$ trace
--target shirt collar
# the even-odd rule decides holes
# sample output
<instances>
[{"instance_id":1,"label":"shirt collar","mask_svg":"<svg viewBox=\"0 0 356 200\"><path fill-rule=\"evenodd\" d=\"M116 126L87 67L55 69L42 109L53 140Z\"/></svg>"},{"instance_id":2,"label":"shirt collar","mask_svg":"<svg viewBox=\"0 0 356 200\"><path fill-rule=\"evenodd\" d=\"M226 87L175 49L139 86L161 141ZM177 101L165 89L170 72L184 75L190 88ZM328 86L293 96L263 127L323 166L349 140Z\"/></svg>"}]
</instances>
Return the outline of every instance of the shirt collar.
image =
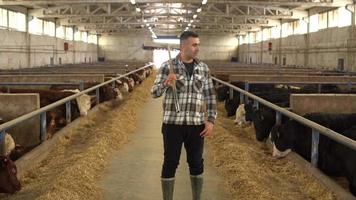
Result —
<instances>
[{"instance_id":1,"label":"shirt collar","mask_svg":"<svg viewBox=\"0 0 356 200\"><path fill-rule=\"evenodd\" d=\"M180 57L181 54L180 53L173 59L173 63L177 65L184 65L184 64ZM193 61L195 65L198 65L201 61L199 59L195 58L194 57Z\"/></svg>"}]
</instances>

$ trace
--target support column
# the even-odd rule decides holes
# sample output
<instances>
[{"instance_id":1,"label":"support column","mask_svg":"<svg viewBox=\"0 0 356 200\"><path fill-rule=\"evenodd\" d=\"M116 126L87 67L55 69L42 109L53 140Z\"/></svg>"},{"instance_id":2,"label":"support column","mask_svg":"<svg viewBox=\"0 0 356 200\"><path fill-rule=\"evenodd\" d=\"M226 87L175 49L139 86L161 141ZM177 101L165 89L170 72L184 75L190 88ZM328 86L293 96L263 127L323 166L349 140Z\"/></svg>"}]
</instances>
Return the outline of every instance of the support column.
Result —
<instances>
[{"instance_id":1,"label":"support column","mask_svg":"<svg viewBox=\"0 0 356 200\"><path fill-rule=\"evenodd\" d=\"M73 51L72 49L73 53L73 64L77 63L76 62L76 49L74 37L75 33L75 26L72 27L72 31L73 37L72 37Z\"/></svg>"},{"instance_id":2,"label":"support column","mask_svg":"<svg viewBox=\"0 0 356 200\"><path fill-rule=\"evenodd\" d=\"M260 56L260 64L264 63L263 62L263 38L264 40L263 35L263 27L261 30L261 41Z\"/></svg>"},{"instance_id":3,"label":"support column","mask_svg":"<svg viewBox=\"0 0 356 200\"><path fill-rule=\"evenodd\" d=\"M347 53L346 66L344 66L347 71L354 71L355 69L355 60L354 56L356 55L353 49L356 47L356 41L355 32L356 34L355 25L355 4L350 4L346 6L346 10L348 10L351 14L351 25L349 28L349 34L347 42Z\"/></svg>"},{"instance_id":4,"label":"support column","mask_svg":"<svg viewBox=\"0 0 356 200\"><path fill-rule=\"evenodd\" d=\"M250 57L250 33L248 33L248 37L247 48L247 63L251 63L250 60L251 60Z\"/></svg>"},{"instance_id":5,"label":"support column","mask_svg":"<svg viewBox=\"0 0 356 200\"><path fill-rule=\"evenodd\" d=\"M304 67L308 67L309 65L309 56L310 40L310 11L308 11L307 28L307 32L305 36L305 42L304 59Z\"/></svg>"},{"instance_id":6,"label":"support column","mask_svg":"<svg viewBox=\"0 0 356 200\"><path fill-rule=\"evenodd\" d=\"M29 23L30 19L28 9L26 9L26 45L27 61L27 67L31 67L31 36L29 32Z\"/></svg>"},{"instance_id":7,"label":"support column","mask_svg":"<svg viewBox=\"0 0 356 200\"><path fill-rule=\"evenodd\" d=\"M279 40L278 55L278 63L279 67L282 67L282 33L283 35L282 28L282 19L280 19L280 35Z\"/></svg>"}]
</instances>

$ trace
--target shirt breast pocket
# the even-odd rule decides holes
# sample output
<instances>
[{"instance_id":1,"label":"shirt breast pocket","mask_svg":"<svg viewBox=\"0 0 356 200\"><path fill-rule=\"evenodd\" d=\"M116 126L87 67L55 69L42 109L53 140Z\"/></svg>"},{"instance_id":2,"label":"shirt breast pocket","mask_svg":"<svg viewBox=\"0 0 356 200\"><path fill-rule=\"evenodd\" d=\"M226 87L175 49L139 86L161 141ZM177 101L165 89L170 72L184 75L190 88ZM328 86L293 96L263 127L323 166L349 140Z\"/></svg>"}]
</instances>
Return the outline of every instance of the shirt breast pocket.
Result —
<instances>
[{"instance_id":1,"label":"shirt breast pocket","mask_svg":"<svg viewBox=\"0 0 356 200\"><path fill-rule=\"evenodd\" d=\"M183 75L177 75L176 86L178 92L184 92L185 90L185 80Z\"/></svg>"},{"instance_id":2,"label":"shirt breast pocket","mask_svg":"<svg viewBox=\"0 0 356 200\"><path fill-rule=\"evenodd\" d=\"M194 78L193 82L194 81L193 85L195 92L202 93L203 89L203 86L205 81L205 77L202 75L198 74L194 74Z\"/></svg>"}]
</instances>

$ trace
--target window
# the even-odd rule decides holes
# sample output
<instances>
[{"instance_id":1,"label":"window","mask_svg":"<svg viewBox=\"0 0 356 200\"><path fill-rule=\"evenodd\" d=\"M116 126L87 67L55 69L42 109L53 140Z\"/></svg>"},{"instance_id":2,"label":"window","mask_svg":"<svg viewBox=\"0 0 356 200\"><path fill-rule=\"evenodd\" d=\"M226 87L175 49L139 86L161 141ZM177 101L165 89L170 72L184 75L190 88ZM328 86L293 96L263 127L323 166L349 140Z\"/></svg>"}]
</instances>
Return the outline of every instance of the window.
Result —
<instances>
[{"instance_id":1,"label":"window","mask_svg":"<svg viewBox=\"0 0 356 200\"><path fill-rule=\"evenodd\" d=\"M271 29L269 28L265 28L265 30L264 28L262 32L263 36L263 41L269 40L271 37Z\"/></svg>"},{"instance_id":2,"label":"window","mask_svg":"<svg viewBox=\"0 0 356 200\"><path fill-rule=\"evenodd\" d=\"M0 8L0 27L8 27L7 17L7 13L8 11L4 9Z\"/></svg>"},{"instance_id":3,"label":"window","mask_svg":"<svg viewBox=\"0 0 356 200\"><path fill-rule=\"evenodd\" d=\"M338 9L339 19L338 27L343 27L352 25L351 24L351 12L345 9L345 7L341 7Z\"/></svg>"},{"instance_id":4,"label":"window","mask_svg":"<svg viewBox=\"0 0 356 200\"><path fill-rule=\"evenodd\" d=\"M81 32L77 30L74 34L74 40L77 41L81 41Z\"/></svg>"},{"instance_id":5,"label":"window","mask_svg":"<svg viewBox=\"0 0 356 200\"><path fill-rule=\"evenodd\" d=\"M55 24L54 22L44 21L44 34L51 36L55 36Z\"/></svg>"},{"instance_id":6,"label":"window","mask_svg":"<svg viewBox=\"0 0 356 200\"><path fill-rule=\"evenodd\" d=\"M310 22L309 25L309 30L310 32L314 32L318 31L318 20L319 18L317 13L316 15L314 15L310 16L309 21Z\"/></svg>"},{"instance_id":7,"label":"window","mask_svg":"<svg viewBox=\"0 0 356 200\"><path fill-rule=\"evenodd\" d=\"M271 34L272 39L275 39L280 38L280 33L281 27L279 24L278 26L272 27Z\"/></svg>"},{"instance_id":8,"label":"window","mask_svg":"<svg viewBox=\"0 0 356 200\"><path fill-rule=\"evenodd\" d=\"M258 31L257 33L256 31L256 37L255 41L257 42L261 42L262 40L262 31Z\"/></svg>"},{"instance_id":9,"label":"window","mask_svg":"<svg viewBox=\"0 0 356 200\"><path fill-rule=\"evenodd\" d=\"M60 26L56 28L56 35L59 39L60 38L64 39L65 35L64 27L62 26Z\"/></svg>"},{"instance_id":10,"label":"window","mask_svg":"<svg viewBox=\"0 0 356 200\"><path fill-rule=\"evenodd\" d=\"M73 40L73 28L69 27L66 27L65 30L66 31L65 38L67 40Z\"/></svg>"},{"instance_id":11,"label":"window","mask_svg":"<svg viewBox=\"0 0 356 200\"><path fill-rule=\"evenodd\" d=\"M89 35L88 39L88 43L97 44L97 35Z\"/></svg>"},{"instance_id":12,"label":"window","mask_svg":"<svg viewBox=\"0 0 356 200\"><path fill-rule=\"evenodd\" d=\"M322 13L318 15L318 28L319 30L327 28L328 22L328 12L324 12L326 13Z\"/></svg>"},{"instance_id":13,"label":"window","mask_svg":"<svg viewBox=\"0 0 356 200\"><path fill-rule=\"evenodd\" d=\"M88 42L88 39L87 32L81 32L81 38L83 42Z\"/></svg>"},{"instance_id":14,"label":"window","mask_svg":"<svg viewBox=\"0 0 356 200\"><path fill-rule=\"evenodd\" d=\"M248 42L248 35L247 33L244 37L243 42L243 44L247 44Z\"/></svg>"},{"instance_id":15,"label":"window","mask_svg":"<svg viewBox=\"0 0 356 200\"><path fill-rule=\"evenodd\" d=\"M34 17L29 23L29 33L35 34L39 34L39 35L43 34L43 20L37 19L39 18Z\"/></svg>"},{"instance_id":16,"label":"window","mask_svg":"<svg viewBox=\"0 0 356 200\"><path fill-rule=\"evenodd\" d=\"M307 31L308 27L308 23L303 19L300 19L298 22L298 26L299 27L295 28L295 34L306 34L308 30Z\"/></svg>"},{"instance_id":17,"label":"window","mask_svg":"<svg viewBox=\"0 0 356 200\"><path fill-rule=\"evenodd\" d=\"M25 14L20 13L18 12L8 11L9 13L9 28L12 28L21 31L26 31L26 18Z\"/></svg>"},{"instance_id":18,"label":"window","mask_svg":"<svg viewBox=\"0 0 356 200\"><path fill-rule=\"evenodd\" d=\"M328 27L337 27L338 25L338 10L332 10L334 11L329 11L328 14Z\"/></svg>"},{"instance_id":19,"label":"window","mask_svg":"<svg viewBox=\"0 0 356 200\"><path fill-rule=\"evenodd\" d=\"M282 37L286 37L293 34L293 23L286 23L282 24Z\"/></svg>"},{"instance_id":20,"label":"window","mask_svg":"<svg viewBox=\"0 0 356 200\"><path fill-rule=\"evenodd\" d=\"M256 39L255 41L256 34L252 32L251 31L248 35L248 43L250 44L255 43Z\"/></svg>"}]
</instances>

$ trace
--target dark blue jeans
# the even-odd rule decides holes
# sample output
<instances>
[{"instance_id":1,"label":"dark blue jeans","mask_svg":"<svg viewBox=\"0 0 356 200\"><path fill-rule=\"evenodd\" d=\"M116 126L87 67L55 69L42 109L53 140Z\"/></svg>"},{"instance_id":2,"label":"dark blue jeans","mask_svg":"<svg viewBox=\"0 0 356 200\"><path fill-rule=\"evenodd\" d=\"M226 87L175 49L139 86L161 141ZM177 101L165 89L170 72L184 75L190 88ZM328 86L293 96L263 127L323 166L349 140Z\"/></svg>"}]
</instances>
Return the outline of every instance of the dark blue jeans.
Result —
<instances>
[{"instance_id":1,"label":"dark blue jeans","mask_svg":"<svg viewBox=\"0 0 356 200\"><path fill-rule=\"evenodd\" d=\"M205 125L182 125L166 124L162 124L162 130L164 146L164 160L161 177L164 178L170 178L175 177L176 170L179 164L180 156L183 143L186 150L187 156L187 161L189 165L190 175L199 175L203 173L204 167L203 161L205 160L201 157L203 156L204 140L199 134L204 130Z\"/></svg>"}]
</instances>

